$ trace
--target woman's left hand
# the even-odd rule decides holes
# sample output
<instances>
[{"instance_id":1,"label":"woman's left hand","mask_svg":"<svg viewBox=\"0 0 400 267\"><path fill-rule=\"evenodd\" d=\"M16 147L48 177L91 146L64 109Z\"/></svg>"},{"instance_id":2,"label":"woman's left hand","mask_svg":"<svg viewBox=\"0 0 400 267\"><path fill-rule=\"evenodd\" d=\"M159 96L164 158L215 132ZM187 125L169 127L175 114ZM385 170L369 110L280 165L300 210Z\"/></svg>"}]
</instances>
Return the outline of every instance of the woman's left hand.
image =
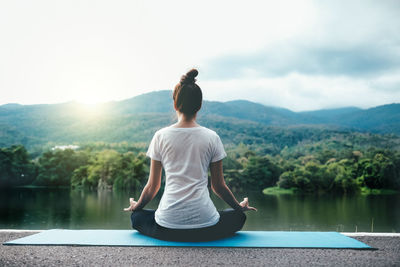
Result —
<instances>
[{"instance_id":1,"label":"woman's left hand","mask_svg":"<svg viewBox=\"0 0 400 267\"><path fill-rule=\"evenodd\" d=\"M134 198L131 198L129 199L130 205L128 208L124 208L124 211L133 211L137 203L138 202L134 201Z\"/></svg>"},{"instance_id":2,"label":"woman's left hand","mask_svg":"<svg viewBox=\"0 0 400 267\"><path fill-rule=\"evenodd\" d=\"M248 211L257 211L257 209L253 207L249 206L249 202L247 197L241 202L240 203L241 208L242 206L242 210L243 212Z\"/></svg>"}]
</instances>

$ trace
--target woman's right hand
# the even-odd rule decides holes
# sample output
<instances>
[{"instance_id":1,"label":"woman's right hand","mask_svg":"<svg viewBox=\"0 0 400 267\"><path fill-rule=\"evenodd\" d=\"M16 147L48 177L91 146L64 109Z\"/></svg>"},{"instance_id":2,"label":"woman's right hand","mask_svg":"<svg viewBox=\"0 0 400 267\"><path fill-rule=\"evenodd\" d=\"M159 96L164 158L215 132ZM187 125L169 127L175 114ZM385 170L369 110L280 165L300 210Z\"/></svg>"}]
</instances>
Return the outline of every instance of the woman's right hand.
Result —
<instances>
[{"instance_id":1,"label":"woman's right hand","mask_svg":"<svg viewBox=\"0 0 400 267\"><path fill-rule=\"evenodd\" d=\"M129 199L130 203L130 206L128 208L124 208L124 211L134 211L135 207L137 204L136 200L135 202L134 199L135 198L131 198Z\"/></svg>"},{"instance_id":2,"label":"woman's right hand","mask_svg":"<svg viewBox=\"0 0 400 267\"><path fill-rule=\"evenodd\" d=\"M256 211L257 211L257 209L253 207L249 206L249 202L247 196L243 201L239 203L242 208L242 210L243 212L251 210Z\"/></svg>"}]
</instances>

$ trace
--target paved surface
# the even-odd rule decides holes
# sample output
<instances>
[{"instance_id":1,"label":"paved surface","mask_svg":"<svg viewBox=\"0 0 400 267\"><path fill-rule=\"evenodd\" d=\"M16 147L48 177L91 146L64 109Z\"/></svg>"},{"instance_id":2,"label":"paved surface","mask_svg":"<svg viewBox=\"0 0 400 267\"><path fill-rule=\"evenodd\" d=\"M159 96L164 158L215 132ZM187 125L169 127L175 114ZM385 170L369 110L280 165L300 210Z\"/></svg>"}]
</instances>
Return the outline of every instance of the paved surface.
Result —
<instances>
[{"instance_id":1,"label":"paved surface","mask_svg":"<svg viewBox=\"0 0 400 267\"><path fill-rule=\"evenodd\" d=\"M322 249L275 249L265 248L261 249L245 248L202 248L148 247L88 247L66 246L0 246L0 266L160 266L215 266L219 265L242 266L349 266L400 266L400 237L376 236L360 236L355 238L379 250ZM34 232L4 232L0 233L0 243L36 233Z\"/></svg>"}]
</instances>

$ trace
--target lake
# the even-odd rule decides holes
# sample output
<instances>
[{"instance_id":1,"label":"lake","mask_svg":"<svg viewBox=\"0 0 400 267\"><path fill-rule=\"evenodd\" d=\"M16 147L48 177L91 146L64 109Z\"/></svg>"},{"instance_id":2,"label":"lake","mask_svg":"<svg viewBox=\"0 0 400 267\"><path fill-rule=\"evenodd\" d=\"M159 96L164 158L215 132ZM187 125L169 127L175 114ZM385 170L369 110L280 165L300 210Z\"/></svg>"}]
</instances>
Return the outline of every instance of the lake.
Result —
<instances>
[{"instance_id":1,"label":"lake","mask_svg":"<svg viewBox=\"0 0 400 267\"><path fill-rule=\"evenodd\" d=\"M360 232L400 232L400 194L394 195L370 195L334 196L330 195L318 196L283 195L264 195L259 192L250 192L246 193L234 193L238 198L249 197L250 204L258 208L258 212L248 212L246 224L242 230L280 230ZM0 191L0 229L49 229L56 228L79 229L130 229L130 213L122 212L123 208L128 206L128 200L130 196L138 198L140 192L90 191L63 189L35 188L18 188ZM212 199L218 209L229 208L217 197L212 194ZM146 208L156 208L160 197L160 193Z\"/></svg>"}]
</instances>

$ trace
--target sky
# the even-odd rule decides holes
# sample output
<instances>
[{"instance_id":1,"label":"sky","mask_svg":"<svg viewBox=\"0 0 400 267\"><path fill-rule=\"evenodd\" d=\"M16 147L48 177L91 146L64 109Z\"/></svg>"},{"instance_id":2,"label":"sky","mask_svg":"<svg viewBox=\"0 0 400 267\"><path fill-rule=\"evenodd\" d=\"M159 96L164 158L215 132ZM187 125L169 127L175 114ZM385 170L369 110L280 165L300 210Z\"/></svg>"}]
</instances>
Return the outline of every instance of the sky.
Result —
<instances>
[{"instance_id":1,"label":"sky","mask_svg":"<svg viewBox=\"0 0 400 267\"><path fill-rule=\"evenodd\" d=\"M0 0L0 105L7 103L33 104L75 101L89 104L124 99L148 92L173 88L183 74L193 67L199 70L198 83L206 100L223 101L245 99L266 105L283 107L295 111L301 111L352 106L367 108L390 103L400 103L400 1L339 0L323 1L256 1L212 0L192 1L188 0L148 1L57 0L13 1Z\"/></svg>"}]
</instances>

